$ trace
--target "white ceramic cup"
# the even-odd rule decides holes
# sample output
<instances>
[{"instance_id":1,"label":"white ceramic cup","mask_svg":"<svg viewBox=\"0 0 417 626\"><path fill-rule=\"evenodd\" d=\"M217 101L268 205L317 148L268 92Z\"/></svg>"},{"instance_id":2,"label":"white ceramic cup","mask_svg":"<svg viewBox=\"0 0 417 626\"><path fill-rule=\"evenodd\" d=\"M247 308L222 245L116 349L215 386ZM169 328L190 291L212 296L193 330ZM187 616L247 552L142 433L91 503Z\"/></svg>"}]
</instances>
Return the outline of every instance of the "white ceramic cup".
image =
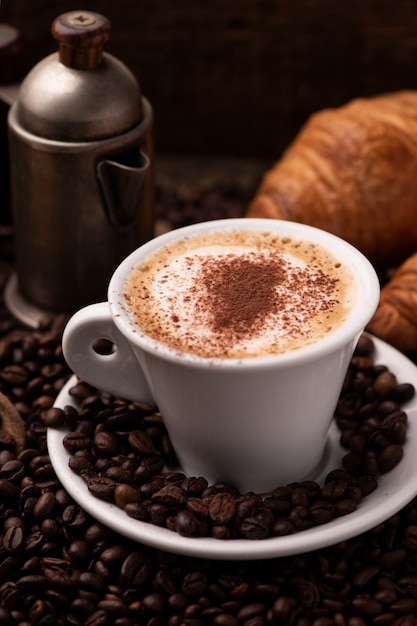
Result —
<instances>
[{"instance_id":1,"label":"white ceramic cup","mask_svg":"<svg viewBox=\"0 0 417 626\"><path fill-rule=\"evenodd\" d=\"M329 233L301 224L278 220L245 218L210 221L171 231L148 242L129 255L116 270L110 281L107 302L90 305L77 312L69 321L63 336L64 355L71 369L82 379L94 386L123 398L157 404L162 415L182 469L188 476L205 476L210 482L221 481L234 485L242 491L267 492L278 486L314 477L324 452L329 428L349 363L358 339L377 307L379 296L379 280L370 262L351 245ZM353 270L358 282L357 300L347 321L329 335L313 344L285 354L241 359L210 359L176 352L138 331L123 297L126 278L139 262L162 246L187 236L220 229L248 229L263 230L317 242L330 250ZM114 344L114 351L108 355L97 354L93 346L97 339L108 339Z\"/></svg>"}]
</instances>

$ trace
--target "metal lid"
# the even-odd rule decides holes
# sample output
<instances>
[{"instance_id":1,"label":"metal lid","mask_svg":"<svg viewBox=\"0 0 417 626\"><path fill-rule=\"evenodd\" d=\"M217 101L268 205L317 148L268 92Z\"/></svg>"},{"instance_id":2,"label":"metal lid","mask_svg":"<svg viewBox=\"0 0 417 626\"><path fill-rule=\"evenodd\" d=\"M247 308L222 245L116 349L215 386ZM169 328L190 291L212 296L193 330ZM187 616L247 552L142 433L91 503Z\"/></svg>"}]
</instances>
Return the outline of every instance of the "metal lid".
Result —
<instances>
[{"instance_id":1,"label":"metal lid","mask_svg":"<svg viewBox=\"0 0 417 626\"><path fill-rule=\"evenodd\" d=\"M59 16L52 24L52 34L59 43L59 51L45 58L32 69L22 83L16 105L17 120L25 129L33 134L52 140L77 142L96 140L124 133L139 123L142 117L142 101L140 88L132 72L120 61L108 53L103 52L103 47L110 37L111 23L100 14L87 11L72 11Z\"/></svg>"}]
</instances>

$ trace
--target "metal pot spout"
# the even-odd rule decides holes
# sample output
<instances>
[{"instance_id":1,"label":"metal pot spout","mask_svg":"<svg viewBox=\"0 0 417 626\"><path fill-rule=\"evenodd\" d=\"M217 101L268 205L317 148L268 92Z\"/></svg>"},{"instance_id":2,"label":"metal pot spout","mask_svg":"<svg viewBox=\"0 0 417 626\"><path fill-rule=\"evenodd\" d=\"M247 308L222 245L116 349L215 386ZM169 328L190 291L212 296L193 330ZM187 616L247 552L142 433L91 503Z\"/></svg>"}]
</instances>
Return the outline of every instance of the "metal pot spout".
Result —
<instances>
[{"instance_id":1,"label":"metal pot spout","mask_svg":"<svg viewBox=\"0 0 417 626\"><path fill-rule=\"evenodd\" d=\"M135 156L131 151L119 160L112 160L108 159L101 161L97 164L97 175L108 220L113 227L119 230L129 228L135 220L140 202L143 183L150 166L150 160L144 152L138 152ZM139 161L137 165L131 165L125 162L130 160L135 160Z\"/></svg>"}]
</instances>

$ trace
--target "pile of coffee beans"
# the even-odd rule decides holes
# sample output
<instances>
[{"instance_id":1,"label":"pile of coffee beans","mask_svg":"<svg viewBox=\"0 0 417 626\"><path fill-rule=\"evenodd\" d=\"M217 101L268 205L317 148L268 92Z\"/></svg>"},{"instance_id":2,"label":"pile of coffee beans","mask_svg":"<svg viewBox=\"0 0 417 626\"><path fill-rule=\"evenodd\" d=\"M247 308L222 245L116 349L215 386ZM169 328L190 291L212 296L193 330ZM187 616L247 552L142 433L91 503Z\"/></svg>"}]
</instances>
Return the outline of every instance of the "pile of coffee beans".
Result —
<instances>
[{"instance_id":1,"label":"pile of coffee beans","mask_svg":"<svg viewBox=\"0 0 417 626\"><path fill-rule=\"evenodd\" d=\"M61 335L66 318L46 318L37 330L22 329L3 307L0 288L0 389L17 407L26 425L25 449L17 451L11 438L0 427L0 626L264 626L273 625L316 626L416 626L417 619L417 499L411 502L393 517L357 537L315 552L270 560L226 562L184 557L148 548L115 533L91 517L65 492L51 465L46 442L47 423L56 426L64 416L53 408L55 398L70 375L62 356ZM172 470L163 478L161 463L175 463L161 418L153 407L120 401L80 383L72 389L78 408L63 410L65 421L94 443L74 452L72 458L88 465L83 469L107 478L95 486L96 497L109 479L114 484L113 499L118 485L125 485L118 496L134 516L154 516L151 523L162 523L184 532L178 517L196 519L200 530L222 537L245 530L252 539L271 517L269 533L299 532L310 525L348 512L377 485L379 473L389 471L400 459L406 444L407 417L400 405L413 394L413 388L402 381L399 385L389 370L372 362L371 346L365 338L353 360L335 417L346 452L342 468L334 468L323 486L308 483L279 487L262 504L256 494L239 494L227 485L207 485L203 478L189 479ZM120 425L133 411L142 425L128 442L135 452L127 452L125 434ZM132 499L128 488L132 472L141 475ZM227 522L233 507L239 524ZM136 454L136 469L130 462Z\"/></svg>"},{"instance_id":2,"label":"pile of coffee beans","mask_svg":"<svg viewBox=\"0 0 417 626\"><path fill-rule=\"evenodd\" d=\"M156 219L165 222L175 228L189 225L203 220L242 217L259 183L258 176L253 176L247 185L243 186L239 180L226 176L217 177L215 181L210 180L186 185L181 188L178 185L178 180L166 179L164 183L156 186L155 201L155 211Z\"/></svg>"}]
</instances>

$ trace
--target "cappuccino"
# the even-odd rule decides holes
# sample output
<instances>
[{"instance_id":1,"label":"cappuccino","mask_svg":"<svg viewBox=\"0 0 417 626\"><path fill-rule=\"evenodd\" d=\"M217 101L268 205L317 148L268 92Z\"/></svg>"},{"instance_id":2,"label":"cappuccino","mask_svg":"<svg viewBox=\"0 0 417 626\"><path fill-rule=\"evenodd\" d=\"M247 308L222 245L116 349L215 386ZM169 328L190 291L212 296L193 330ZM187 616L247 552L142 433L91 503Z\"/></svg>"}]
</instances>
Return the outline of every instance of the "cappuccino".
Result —
<instances>
[{"instance_id":1,"label":"cappuccino","mask_svg":"<svg viewBox=\"0 0 417 626\"><path fill-rule=\"evenodd\" d=\"M258 230L235 229L204 233L190 236L164 246L140 262L131 272L126 282L124 297L131 315L140 331L176 351L209 358L242 359L287 353L318 341L346 322L356 302L357 294L356 278L351 269L330 251L318 243Z\"/></svg>"}]
</instances>

